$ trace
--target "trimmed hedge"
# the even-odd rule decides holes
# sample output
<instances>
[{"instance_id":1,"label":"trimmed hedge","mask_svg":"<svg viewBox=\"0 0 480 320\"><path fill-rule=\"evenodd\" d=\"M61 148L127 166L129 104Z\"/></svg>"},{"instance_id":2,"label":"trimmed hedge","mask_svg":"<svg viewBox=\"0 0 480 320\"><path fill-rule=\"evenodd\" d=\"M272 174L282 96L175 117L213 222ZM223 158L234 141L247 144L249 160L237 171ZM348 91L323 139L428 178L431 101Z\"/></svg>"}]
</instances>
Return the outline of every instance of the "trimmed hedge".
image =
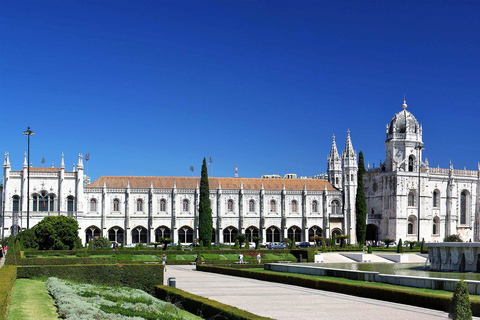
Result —
<instances>
[{"instance_id":1,"label":"trimmed hedge","mask_svg":"<svg viewBox=\"0 0 480 320\"><path fill-rule=\"evenodd\" d=\"M341 293L368 298L405 304L444 311L447 312L451 309L451 297L448 296L414 292L410 290L399 287L393 287L377 286L373 283L366 285L360 281L356 284L341 282L328 279L315 279L298 275L291 275L282 273L274 274L268 272L247 270L203 265L197 265L196 270L202 271L242 277L260 280L287 284L310 288ZM480 299L471 301L472 312L474 316L480 316Z\"/></svg>"},{"instance_id":2,"label":"trimmed hedge","mask_svg":"<svg viewBox=\"0 0 480 320\"><path fill-rule=\"evenodd\" d=\"M17 275L17 267L13 266L3 266L0 270L0 319L6 319L7 309L9 302L11 294Z\"/></svg>"},{"instance_id":3,"label":"trimmed hedge","mask_svg":"<svg viewBox=\"0 0 480 320\"><path fill-rule=\"evenodd\" d=\"M160 285L155 287L155 296L160 299L180 306L187 311L191 313L199 316L205 319L224 318L231 320L272 320L274 319L259 316L243 310L206 298L192 294L176 288Z\"/></svg>"},{"instance_id":4,"label":"trimmed hedge","mask_svg":"<svg viewBox=\"0 0 480 320\"><path fill-rule=\"evenodd\" d=\"M135 265L89 265L45 266L19 266L17 269L17 278L47 277L55 277L84 283L97 284L102 284L110 286L127 286L133 288L140 289L153 295L155 286L159 284L163 284L164 270L163 265L159 264L152 265L140 264Z\"/></svg>"},{"instance_id":5,"label":"trimmed hedge","mask_svg":"<svg viewBox=\"0 0 480 320\"><path fill-rule=\"evenodd\" d=\"M111 258L26 258L17 260L17 265L21 266L40 265L66 265L87 264L91 265L94 264L113 264L118 261L113 257ZM134 261L132 262L138 263L138 261Z\"/></svg>"}]
</instances>

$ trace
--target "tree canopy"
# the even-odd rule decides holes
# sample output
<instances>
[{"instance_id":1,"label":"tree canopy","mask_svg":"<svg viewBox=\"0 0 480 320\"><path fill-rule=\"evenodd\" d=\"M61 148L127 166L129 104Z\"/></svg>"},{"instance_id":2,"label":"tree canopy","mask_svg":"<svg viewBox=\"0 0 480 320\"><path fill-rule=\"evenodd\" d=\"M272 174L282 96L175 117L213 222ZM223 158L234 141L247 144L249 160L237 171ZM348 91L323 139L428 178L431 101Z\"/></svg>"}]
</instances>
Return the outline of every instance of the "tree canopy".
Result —
<instances>
[{"instance_id":1,"label":"tree canopy","mask_svg":"<svg viewBox=\"0 0 480 320\"><path fill-rule=\"evenodd\" d=\"M60 215L61 216L46 216L35 228L35 234L37 238L39 250L70 250L81 246L81 241L78 235L78 222L72 218Z\"/></svg>"}]
</instances>

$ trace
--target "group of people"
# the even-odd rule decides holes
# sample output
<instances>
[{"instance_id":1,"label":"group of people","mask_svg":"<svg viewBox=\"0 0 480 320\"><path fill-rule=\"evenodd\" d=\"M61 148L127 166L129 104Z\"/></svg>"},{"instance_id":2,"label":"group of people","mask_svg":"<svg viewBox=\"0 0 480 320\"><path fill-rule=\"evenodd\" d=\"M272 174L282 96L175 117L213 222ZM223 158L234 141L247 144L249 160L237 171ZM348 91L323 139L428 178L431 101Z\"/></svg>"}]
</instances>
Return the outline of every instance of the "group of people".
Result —
<instances>
[{"instance_id":1,"label":"group of people","mask_svg":"<svg viewBox=\"0 0 480 320\"><path fill-rule=\"evenodd\" d=\"M241 253L240 252L239 258L239 262L240 264L244 264L245 263L243 259L244 259L244 255ZM261 264L261 253L258 253L256 257L257 259L257 263L260 264Z\"/></svg>"}]
</instances>

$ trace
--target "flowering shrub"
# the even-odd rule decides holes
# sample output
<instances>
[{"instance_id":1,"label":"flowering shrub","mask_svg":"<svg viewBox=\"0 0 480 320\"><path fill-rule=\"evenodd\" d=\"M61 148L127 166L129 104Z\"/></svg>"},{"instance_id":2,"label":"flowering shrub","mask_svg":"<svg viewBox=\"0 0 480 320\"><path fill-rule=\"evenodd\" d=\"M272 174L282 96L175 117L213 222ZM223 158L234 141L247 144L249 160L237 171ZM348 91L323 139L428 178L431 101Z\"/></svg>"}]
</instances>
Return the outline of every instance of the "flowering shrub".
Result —
<instances>
[{"instance_id":1,"label":"flowering shrub","mask_svg":"<svg viewBox=\"0 0 480 320\"><path fill-rule=\"evenodd\" d=\"M58 309L58 313L61 318L76 320L91 319L105 319L109 320L126 319L164 319L169 320L188 319L178 314L180 310L172 304L156 299L142 290L127 288L110 287L95 285L74 283L52 277L48 279L46 284L49 292L55 299Z\"/></svg>"}]
</instances>

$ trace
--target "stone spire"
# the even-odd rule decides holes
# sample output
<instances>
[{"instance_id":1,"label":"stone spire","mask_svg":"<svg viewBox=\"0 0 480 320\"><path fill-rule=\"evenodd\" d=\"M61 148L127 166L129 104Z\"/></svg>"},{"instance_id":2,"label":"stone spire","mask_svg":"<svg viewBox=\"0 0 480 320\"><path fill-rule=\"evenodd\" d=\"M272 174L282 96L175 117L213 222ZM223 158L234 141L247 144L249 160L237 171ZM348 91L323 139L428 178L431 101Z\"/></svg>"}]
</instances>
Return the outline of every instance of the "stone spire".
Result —
<instances>
[{"instance_id":1,"label":"stone spire","mask_svg":"<svg viewBox=\"0 0 480 320\"><path fill-rule=\"evenodd\" d=\"M61 169L65 169L64 159L64 155L62 151L62 158L60 167Z\"/></svg>"},{"instance_id":2,"label":"stone spire","mask_svg":"<svg viewBox=\"0 0 480 320\"><path fill-rule=\"evenodd\" d=\"M350 130L348 130L347 133L347 138L346 145L344 153L344 156L348 157L352 157L355 156L355 152L353 148L353 146L351 140L350 134Z\"/></svg>"},{"instance_id":3,"label":"stone spire","mask_svg":"<svg viewBox=\"0 0 480 320\"><path fill-rule=\"evenodd\" d=\"M335 135L333 135L333 139L330 154L328 160L340 160L340 157L337 148L335 139Z\"/></svg>"},{"instance_id":4,"label":"stone spire","mask_svg":"<svg viewBox=\"0 0 480 320\"><path fill-rule=\"evenodd\" d=\"M27 154L25 151L24 158L23 168L27 168L28 167L27 158Z\"/></svg>"},{"instance_id":5,"label":"stone spire","mask_svg":"<svg viewBox=\"0 0 480 320\"><path fill-rule=\"evenodd\" d=\"M83 169L83 156L80 152L77 166L77 170L79 169Z\"/></svg>"}]
</instances>

